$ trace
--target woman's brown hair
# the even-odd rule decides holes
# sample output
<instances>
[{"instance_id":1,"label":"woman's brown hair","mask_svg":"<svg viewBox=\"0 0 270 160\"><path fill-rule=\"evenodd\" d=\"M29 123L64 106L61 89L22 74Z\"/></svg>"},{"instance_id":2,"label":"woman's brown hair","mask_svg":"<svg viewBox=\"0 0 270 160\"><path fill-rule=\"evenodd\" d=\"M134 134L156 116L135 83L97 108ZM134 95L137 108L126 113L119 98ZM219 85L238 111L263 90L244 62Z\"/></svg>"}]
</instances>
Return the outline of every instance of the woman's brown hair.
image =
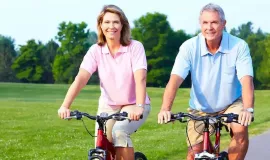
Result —
<instances>
[{"instance_id":1,"label":"woman's brown hair","mask_svg":"<svg viewBox=\"0 0 270 160\"><path fill-rule=\"evenodd\" d=\"M123 26L121 31L121 35L120 40L121 45L126 46L130 44L131 42L130 26L127 18L122 10L118 7L114 5L108 5L104 6L97 19L97 23L98 37L98 45L102 46L106 43L106 39L102 31L101 26L103 20L104 14L108 12L117 14L120 18L121 23Z\"/></svg>"}]
</instances>

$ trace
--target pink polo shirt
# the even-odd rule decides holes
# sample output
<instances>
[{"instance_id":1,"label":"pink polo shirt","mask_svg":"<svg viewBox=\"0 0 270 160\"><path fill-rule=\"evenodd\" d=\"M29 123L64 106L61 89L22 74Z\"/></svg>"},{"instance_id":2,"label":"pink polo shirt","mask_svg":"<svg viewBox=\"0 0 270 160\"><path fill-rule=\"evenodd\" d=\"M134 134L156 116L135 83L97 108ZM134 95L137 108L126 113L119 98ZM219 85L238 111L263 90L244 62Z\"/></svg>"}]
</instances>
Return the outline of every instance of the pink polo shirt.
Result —
<instances>
[{"instance_id":1,"label":"pink polo shirt","mask_svg":"<svg viewBox=\"0 0 270 160\"><path fill-rule=\"evenodd\" d=\"M132 104L136 104L135 84L134 73L136 70L143 69L147 69L147 64L145 52L143 45L138 41L132 40L130 46L123 46L121 45L118 51L114 57L110 53L107 44L100 46L96 44L92 45L84 57L80 67L86 70L92 74L98 69L98 71L100 82L101 94L100 99L106 103L111 106L115 106ZM145 104L150 104L150 98L146 94Z\"/></svg>"}]
</instances>

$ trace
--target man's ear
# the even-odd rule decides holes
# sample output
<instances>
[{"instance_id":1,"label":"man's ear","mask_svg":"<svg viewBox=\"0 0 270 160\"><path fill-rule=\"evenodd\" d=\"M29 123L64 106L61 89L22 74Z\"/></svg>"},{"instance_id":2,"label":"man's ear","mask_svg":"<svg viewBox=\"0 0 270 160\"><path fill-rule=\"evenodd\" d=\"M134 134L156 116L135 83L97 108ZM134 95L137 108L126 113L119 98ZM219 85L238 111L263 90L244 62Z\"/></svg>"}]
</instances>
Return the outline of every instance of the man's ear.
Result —
<instances>
[{"instance_id":1,"label":"man's ear","mask_svg":"<svg viewBox=\"0 0 270 160\"><path fill-rule=\"evenodd\" d=\"M226 25L226 20L224 20L223 24L224 22L224 29Z\"/></svg>"}]
</instances>

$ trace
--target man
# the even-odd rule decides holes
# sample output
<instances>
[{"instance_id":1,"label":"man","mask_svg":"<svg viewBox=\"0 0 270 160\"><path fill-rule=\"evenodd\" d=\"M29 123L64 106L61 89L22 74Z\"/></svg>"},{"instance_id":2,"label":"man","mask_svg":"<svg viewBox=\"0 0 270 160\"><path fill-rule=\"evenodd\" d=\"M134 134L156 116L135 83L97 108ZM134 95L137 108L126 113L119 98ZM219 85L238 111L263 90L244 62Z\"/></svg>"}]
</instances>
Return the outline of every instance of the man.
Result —
<instances>
[{"instance_id":1,"label":"man","mask_svg":"<svg viewBox=\"0 0 270 160\"><path fill-rule=\"evenodd\" d=\"M232 139L228 151L230 160L243 160L246 154L248 147L248 126L250 123L253 115L254 99L253 71L252 62L247 43L240 39L224 31L226 23L224 12L220 6L210 3L203 7L200 13L200 19L201 33L183 43L180 48L172 70L170 79L166 87L163 97L163 101L160 112L158 115L158 123L166 123L170 120L171 114L171 108L178 89L190 71L192 80L192 86L190 95L189 108L190 113L197 115L206 114L234 113L239 115L239 123L231 123L230 126ZM195 123L188 123L188 133L193 151L189 147L188 152L187 159L194 159L194 153L202 152L202 136L194 130Z\"/></svg>"}]
</instances>

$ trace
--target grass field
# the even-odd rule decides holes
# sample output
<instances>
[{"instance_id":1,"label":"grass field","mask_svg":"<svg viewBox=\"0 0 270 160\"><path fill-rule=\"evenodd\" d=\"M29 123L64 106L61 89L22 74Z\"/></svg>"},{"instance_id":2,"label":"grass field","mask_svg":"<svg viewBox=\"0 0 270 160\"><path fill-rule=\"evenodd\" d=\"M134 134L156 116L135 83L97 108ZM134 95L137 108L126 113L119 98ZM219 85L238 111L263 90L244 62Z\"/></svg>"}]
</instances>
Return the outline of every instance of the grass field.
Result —
<instances>
[{"instance_id":1,"label":"grass field","mask_svg":"<svg viewBox=\"0 0 270 160\"><path fill-rule=\"evenodd\" d=\"M72 160L87 159L87 153L89 149L93 147L94 139L85 130L81 121L74 120L70 121L60 120L57 116L57 110L61 104L69 85L52 85L30 84L22 84L0 83L0 160L31 159L38 160L47 159ZM152 110L150 115L146 122L132 137L133 142L137 151L141 151L145 153L149 160L174 160L185 159L186 152L185 133L185 125L180 123L161 125L157 124L157 115L160 108L164 88L148 88L148 94L150 95L152 103ZM262 132L270 128L270 90L260 91L255 92L256 102L255 121L250 128L250 135L253 136ZM99 94L99 86L87 86L82 91L72 105L72 109L76 109L93 114L96 113ZM189 89L180 89L177 96L174 106L173 111L180 111L185 112L187 108L189 93ZM229 141L229 135L223 130L223 136L222 141L225 148ZM89 130L94 134L94 122L86 120Z\"/></svg>"}]
</instances>

